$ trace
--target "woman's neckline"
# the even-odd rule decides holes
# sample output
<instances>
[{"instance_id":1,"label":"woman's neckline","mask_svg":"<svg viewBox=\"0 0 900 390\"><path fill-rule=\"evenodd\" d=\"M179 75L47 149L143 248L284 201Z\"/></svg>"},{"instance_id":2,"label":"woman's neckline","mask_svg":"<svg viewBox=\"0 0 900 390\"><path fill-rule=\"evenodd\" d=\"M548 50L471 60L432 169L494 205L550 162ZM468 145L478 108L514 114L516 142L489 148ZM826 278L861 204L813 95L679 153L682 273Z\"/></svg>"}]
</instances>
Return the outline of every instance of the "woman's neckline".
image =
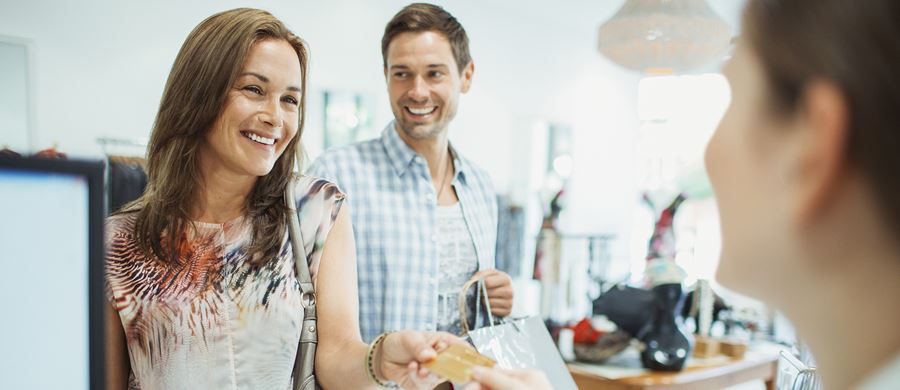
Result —
<instances>
[{"instance_id":1,"label":"woman's neckline","mask_svg":"<svg viewBox=\"0 0 900 390\"><path fill-rule=\"evenodd\" d=\"M215 228L222 229L239 224L245 217L243 214L238 216L224 222L208 222L197 220L190 220L194 225L201 228Z\"/></svg>"}]
</instances>

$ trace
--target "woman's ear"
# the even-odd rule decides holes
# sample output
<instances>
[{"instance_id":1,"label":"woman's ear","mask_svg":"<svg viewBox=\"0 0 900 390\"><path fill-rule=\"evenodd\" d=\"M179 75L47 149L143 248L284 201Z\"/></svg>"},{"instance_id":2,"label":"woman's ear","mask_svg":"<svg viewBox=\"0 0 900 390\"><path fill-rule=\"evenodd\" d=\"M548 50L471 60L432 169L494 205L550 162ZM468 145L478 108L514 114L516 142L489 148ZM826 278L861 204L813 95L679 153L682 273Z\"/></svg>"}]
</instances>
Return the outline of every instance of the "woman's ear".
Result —
<instances>
[{"instance_id":1,"label":"woman's ear","mask_svg":"<svg viewBox=\"0 0 900 390\"><path fill-rule=\"evenodd\" d=\"M792 176L791 180L795 185L792 193L794 215L801 224L812 223L834 198L848 171L849 127L849 108L844 94L833 82L818 80L811 83L805 88L797 115L798 127L792 130L801 132L798 139L792 140L799 143L792 149L796 152L791 169Z\"/></svg>"}]
</instances>

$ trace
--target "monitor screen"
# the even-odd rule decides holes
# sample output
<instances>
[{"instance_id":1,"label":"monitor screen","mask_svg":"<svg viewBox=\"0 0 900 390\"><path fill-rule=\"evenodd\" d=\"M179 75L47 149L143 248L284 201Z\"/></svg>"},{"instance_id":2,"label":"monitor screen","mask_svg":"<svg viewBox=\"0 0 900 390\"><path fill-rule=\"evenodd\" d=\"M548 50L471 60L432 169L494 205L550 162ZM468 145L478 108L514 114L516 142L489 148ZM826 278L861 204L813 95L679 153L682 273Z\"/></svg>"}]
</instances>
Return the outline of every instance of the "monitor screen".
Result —
<instances>
[{"instance_id":1,"label":"monitor screen","mask_svg":"<svg viewBox=\"0 0 900 390\"><path fill-rule=\"evenodd\" d=\"M0 275L0 386L9 389L43 388L90 389L99 378L92 378L92 360L102 356L97 354L102 347L102 318L97 316L98 308L102 314L103 286L97 279L98 272L102 275L102 251L95 248L98 239L102 248L102 209L102 200L97 203L98 178L102 181L102 165L70 161L0 160Z\"/></svg>"}]
</instances>

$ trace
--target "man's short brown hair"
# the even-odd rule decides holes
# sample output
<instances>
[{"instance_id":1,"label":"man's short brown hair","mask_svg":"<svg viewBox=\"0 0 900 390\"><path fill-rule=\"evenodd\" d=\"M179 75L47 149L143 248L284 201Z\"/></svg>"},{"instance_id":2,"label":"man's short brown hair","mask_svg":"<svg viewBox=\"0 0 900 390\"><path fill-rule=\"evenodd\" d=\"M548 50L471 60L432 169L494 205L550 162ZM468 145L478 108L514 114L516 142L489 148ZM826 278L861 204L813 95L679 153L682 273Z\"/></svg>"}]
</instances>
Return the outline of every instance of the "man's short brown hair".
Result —
<instances>
[{"instance_id":1,"label":"man's short brown hair","mask_svg":"<svg viewBox=\"0 0 900 390\"><path fill-rule=\"evenodd\" d=\"M439 6L426 3L413 3L400 10L386 25L382 41L382 53L384 66L387 67L387 51L390 43L397 35L407 32L424 32L431 31L439 33L446 37L451 46L451 50L458 67L460 74L471 61L469 51L467 34L456 18Z\"/></svg>"}]
</instances>

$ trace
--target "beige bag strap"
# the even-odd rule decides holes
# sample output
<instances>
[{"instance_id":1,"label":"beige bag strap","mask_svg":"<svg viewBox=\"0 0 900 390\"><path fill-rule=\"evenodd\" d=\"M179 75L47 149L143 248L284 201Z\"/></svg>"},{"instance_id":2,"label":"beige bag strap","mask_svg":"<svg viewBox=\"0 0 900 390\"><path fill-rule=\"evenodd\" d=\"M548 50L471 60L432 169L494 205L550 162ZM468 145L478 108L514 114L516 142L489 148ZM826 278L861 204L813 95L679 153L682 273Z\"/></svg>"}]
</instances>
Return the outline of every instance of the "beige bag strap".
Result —
<instances>
[{"instance_id":1,"label":"beige bag strap","mask_svg":"<svg viewBox=\"0 0 900 390\"><path fill-rule=\"evenodd\" d=\"M316 295L309 271L306 253L303 242L294 189L298 177L294 174L286 189L285 194L289 215L289 238L292 248L296 276L300 285L302 310L304 314L301 329L301 334L292 374L293 378L292 389L297 390L313 390L318 388L314 372L315 357L318 337L317 332Z\"/></svg>"},{"instance_id":2,"label":"beige bag strap","mask_svg":"<svg viewBox=\"0 0 900 390\"><path fill-rule=\"evenodd\" d=\"M488 320L489 326L493 327L494 321L486 288L483 277L473 277L464 284L458 298L458 306L460 314L461 336L465 336L470 331L467 318L466 302L467 292L471 287L477 283L479 290L476 295L480 293L482 296L482 300L487 310ZM476 306L476 312L478 309Z\"/></svg>"},{"instance_id":3,"label":"beige bag strap","mask_svg":"<svg viewBox=\"0 0 900 390\"><path fill-rule=\"evenodd\" d=\"M310 304L314 306L315 302L315 293L314 288L309 271L305 249L303 242L298 213L296 206L294 188L297 177L293 176L286 190L286 200L289 211L289 237L292 247L292 251L294 255L296 276L300 284L301 293L307 298L311 297L313 302L303 301L304 308Z\"/></svg>"}]
</instances>

